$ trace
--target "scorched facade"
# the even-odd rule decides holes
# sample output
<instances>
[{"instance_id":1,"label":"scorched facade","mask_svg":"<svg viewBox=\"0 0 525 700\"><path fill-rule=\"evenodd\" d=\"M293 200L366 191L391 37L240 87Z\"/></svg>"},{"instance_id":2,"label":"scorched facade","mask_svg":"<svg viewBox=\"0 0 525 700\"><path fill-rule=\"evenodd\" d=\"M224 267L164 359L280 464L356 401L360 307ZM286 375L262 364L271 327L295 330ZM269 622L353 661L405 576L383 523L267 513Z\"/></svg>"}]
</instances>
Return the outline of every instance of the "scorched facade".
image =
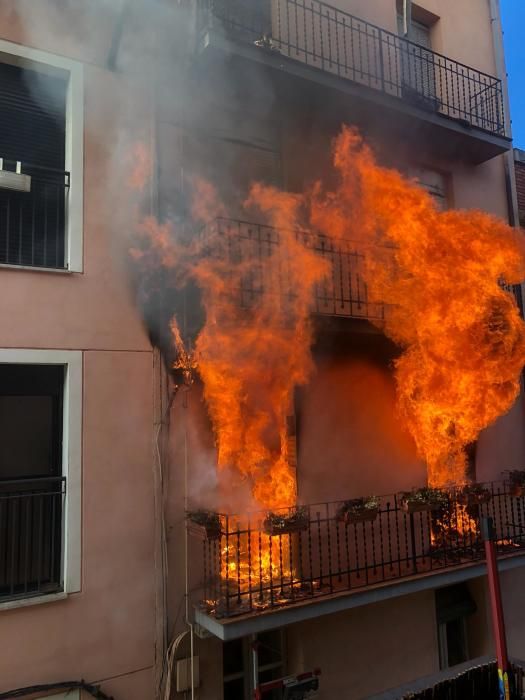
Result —
<instances>
[{"instance_id":1,"label":"scorched facade","mask_svg":"<svg viewBox=\"0 0 525 700\"><path fill-rule=\"evenodd\" d=\"M476 665L494 654L478 518L489 513L496 521L510 654L525 659L523 610L525 509L520 473L525 467L525 435L522 396L468 448L468 478L482 487L469 494L454 488L434 507L416 508L402 495L427 485L427 467L397 415L393 367L401 349L384 334L385 306L371 295L364 270L366 252L351 241L331 239L318 230L293 231L246 205L254 181L292 195L311 191L317 181L331 179L332 144L344 125L358 129L379 163L416 180L432 196L437 211L477 209L517 224L518 216L498 2L494 0L363 1L273 0L93 3L88 11L72 0L63 8L49 0L34 15L24 0L11 0L1 12L0 87L4 105L0 119L0 273L4 282L0 312L4 331L0 361L0 638L6 651L0 664L0 692L42 684L44 696L61 697L54 682L84 680L116 699L195 697L204 700L287 697L280 679L289 677L321 698L371 698L429 675L431 684L458 664ZM235 288L235 303L245 324L276 277L264 275L270 257L287 292L282 303L297 311L298 292L285 286L288 273L301 284L302 276L281 251L284 241L313 253L331 273L316 284L305 315L312 335L312 370L286 406L283 442L300 507L273 514L226 508L212 498L218 456L202 378L206 371L173 345L169 319L177 315L183 340L190 349L203 325L203 304L195 285L166 282L173 265L166 253L164 270L139 269L147 257L135 240L146 230L166 235L172 226L194 241L219 241L227 266L250 270ZM204 216L197 227L191 192L199 188ZM213 187L221 207L208 205L204 183ZM271 385L276 369L271 366L258 383ZM234 486L222 493L240 504ZM204 251L213 259L213 242Z\"/></svg>"}]
</instances>

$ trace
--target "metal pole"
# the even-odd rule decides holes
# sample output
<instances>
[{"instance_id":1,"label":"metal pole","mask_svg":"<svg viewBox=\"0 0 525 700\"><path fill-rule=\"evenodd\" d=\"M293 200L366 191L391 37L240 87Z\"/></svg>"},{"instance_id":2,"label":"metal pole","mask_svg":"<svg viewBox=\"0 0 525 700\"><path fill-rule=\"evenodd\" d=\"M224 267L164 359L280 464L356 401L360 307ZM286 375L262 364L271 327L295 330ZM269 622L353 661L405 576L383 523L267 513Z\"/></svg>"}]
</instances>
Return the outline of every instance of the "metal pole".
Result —
<instances>
[{"instance_id":1,"label":"metal pole","mask_svg":"<svg viewBox=\"0 0 525 700\"><path fill-rule=\"evenodd\" d=\"M508 661L505 628L498 567L497 566L495 543L495 529L492 517L483 517L481 523L482 535L484 539L491 607L493 631L495 642L498 668L499 688L499 694L500 700L510 700L510 693L508 671Z\"/></svg>"}]
</instances>

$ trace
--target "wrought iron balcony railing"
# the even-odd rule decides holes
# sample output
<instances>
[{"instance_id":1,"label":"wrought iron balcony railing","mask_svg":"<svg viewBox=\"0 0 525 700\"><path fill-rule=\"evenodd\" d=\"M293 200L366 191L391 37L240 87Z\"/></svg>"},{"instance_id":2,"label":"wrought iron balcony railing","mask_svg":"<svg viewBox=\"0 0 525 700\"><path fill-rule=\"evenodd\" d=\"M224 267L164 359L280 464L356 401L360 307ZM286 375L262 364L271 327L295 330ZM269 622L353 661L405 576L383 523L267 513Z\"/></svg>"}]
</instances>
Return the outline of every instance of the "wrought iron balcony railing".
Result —
<instances>
[{"instance_id":1,"label":"wrought iron balcony railing","mask_svg":"<svg viewBox=\"0 0 525 700\"><path fill-rule=\"evenodd\" d=\"M497 664L493 662L473 667L459 673L455 673L453 677L442 681L431 687L414 692L410 691L405 694L398 696L402 700L480 700L499 697L499 681ZM509 678L510 700L520 700L523 696L525 685L525 671L521 664L511 662L509 670Z\"/></svg>"},{"instance_id":2,"label":"wrought iron balcony railing","mask_svg":"<svg viewBox=\"0 0 525 700\"><path fill-rule=\"evenodd\" d=\"M200 602L206 614L219 618L253 613L336 594L348 594L374 585L395 582L405 578L430 574L484 560L484 545L480 532L480 517L491 516L496 526L498 552L502 556L525 552L525 501L523 487L517 490L506 482L487 483L479 492L445 491L441 503L408 503L399 495L383 496L372 509L359 508L353 500L303 506L270 514L225 515L199 512L191 515L187 523L191 533L199 535L203 542L194 545L194 563L201 548L202 565L200 581L194 587L200 591Z\"/></svg>"},{"instance_id":3,"label":"wrought iron balcony railing","mask_svg":"<svg viewBox=\"0 0 525 700\"><path fill-rule=\"evenodd\" d=\"M418 108L445 116L497 135L505 135L502 87L499 79L426 48L318 0L200 0L199 26L201 30L216 28L224 31L234 40L258 46L262 50L274 53L402 100Z\"/></svg>"},{"instance_id":4,"label":"wrought iron balcony railing","mask_svg":"<svg viewBox=\"0 0 525 700\"><path fill-rule=\"evenodd\" d=\"M277 294L284 304L294 290L290 280L286 253L281 244L282 231L274 227L235 219L217 218L205 228L203 235L209 243L205 252L212 256L221 256L236 269L245 268L240 277L232 274L231 293L236 297L241 308L251 309L265 294ZM320 234L298 230L292 232L295 238L329 262L329 275L315 287L312 312L318 314L362 319L381 320L385 317L383 304L369 302L367 285L362 274L365 252L354 242L341 239L332 239Z\"/></svg>"},{"instance_id":5,"label":"wrought iron balcony railing","mask_svg":"<svg viewBox=\"0 0 525 700\"><path fill-rule=\"evenodd\" d=\"M61 572L62 548L63 506L66 483L64 477L46 477L0 481L0 602L8 600L56 592L62 590L62 577Z\"/></svg>"},{"instance_id":6,"label":"wrought iron balcony railing","mask_svg":"<svg viewBox=\"0 0 525 700\"><path fill-rule=\"evenodd\" d=\"M12 183L4 183L1 173L15 173L16 163L3 160L4 170L0 171L0 264L63 269L65 265L65 232L66 200L69 189L70 173L33 165L22 164L20 173L26 176L27 190L14 188Z\"/></svg>"}]
</instances>

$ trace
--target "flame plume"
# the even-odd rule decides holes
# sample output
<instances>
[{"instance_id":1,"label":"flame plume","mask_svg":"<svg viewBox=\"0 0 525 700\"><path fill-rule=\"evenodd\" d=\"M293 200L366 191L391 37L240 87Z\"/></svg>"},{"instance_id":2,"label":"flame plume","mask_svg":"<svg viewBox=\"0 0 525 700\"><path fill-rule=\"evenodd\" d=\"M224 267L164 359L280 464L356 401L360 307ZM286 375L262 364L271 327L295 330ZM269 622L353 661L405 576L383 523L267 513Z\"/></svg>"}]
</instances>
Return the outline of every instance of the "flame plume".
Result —
<instances>
[{"instance_id":1,"label":"flame plume","mask_svg":"<svg viewBox=\"0 0 525 700\"><path fill-rule=\"evenodd\" d=\"M396 171L378 165L372 153L354 129L344 128L335 142L333 163L339 183L335 189L327 192L320 183L303 196L302 206L306 211L306 224L328 236L357 240L365 249L365 275L371 301L386 304L385 333L404 350L395 367L399 410L416 443L419 454L427 463L429 484L434 487L466 481L466 446L475 440L481 431L510 409L519 392L519 376L525 361L525 327L512 294L500 284L518 284L525 276L525 248L522 234L491 215L478 211L439 211L428 193Z\"/></svg>"},{"instance_id":2,"label":"flame plume","mask_svg":"<svg viewBox=\"0 0 525 700\"><path fill-rule=\"evenodd\" d=\"M172 273L176 285L185 277L194 279L201 290L206 321L196 340L194 354L186 351L176 318L171 321L171 333L178 357L174 367L181 371L187 383L191 383L191 373L197 367L203 383L204 396L215 434L219 480L222 484L221 507L227 509L232 501L231 490L240 484L248 484L255 507L269 510L293 506L296 502L296 473L287 427L295 387L306 382L312 372L310 311L314 286L328 271L325 261L298 241L293 230L282 230L278 246L263 255L254 256L248 246L237 264L228 253L230 245L235 243L235 231L213 232L184 246L177 239L176 233L169 224L161 224L148 217L141 227L142 238L147 242L146 249L137 247L130 251L133 258L150 270L167 267ZM259 208L275 221L295 222L295 203L275 190L267 190L255 185L246 206ZM196 179L192 212L194 220L205 224L225 212L210 184ZM265 281L259 297L248 309L241 309L238 293L244 278L256 276ZM286 263L286 276L278 274Z\"/></svg>"},{"instance_id":3,"label":"flame plume","mask_svg":"<svg viewBox=\"0 0 525 700\"><path fill-rule=\"evenodd\" d=\"M287 424L294 388L306 382L312 372L310 310L314 286L327 272L326 263L296 240L292 226L280 232L279 246L262 257L250 255L249 242L241 262L236 264L226 252L232 232L226 231L213 241L215 255L198 259L191 272L201 289L206 315L206 322L196 342L196 353L204 386L204 394L216 436L219 473L235 473L250 483L253 499L258 507L273 509L292 506L296 501L296 476L289 449ZM246 205L262 209L275 221L294 223L296 202L274 190L255 186ZM255 274L265 281L259 297L248 310L241 310L235 290L241 289L243 278ZM288 275L284 279L278 274L284 258ZM205 208L209 212L209 199Z\"/></svg>"}]
</instances>

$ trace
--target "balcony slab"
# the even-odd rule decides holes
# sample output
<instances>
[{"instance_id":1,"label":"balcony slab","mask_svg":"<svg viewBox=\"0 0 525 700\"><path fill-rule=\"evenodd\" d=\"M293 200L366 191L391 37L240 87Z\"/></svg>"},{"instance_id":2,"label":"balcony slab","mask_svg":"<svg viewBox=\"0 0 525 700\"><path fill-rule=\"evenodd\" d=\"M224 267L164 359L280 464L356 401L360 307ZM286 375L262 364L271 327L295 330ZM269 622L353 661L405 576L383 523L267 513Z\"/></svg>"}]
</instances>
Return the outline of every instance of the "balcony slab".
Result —
<instances>
[{"instance_id":1,"label":"balcony slab","mask_svg":"<svg viewBox=\"0 0 525 700\"><path fill-rule=\"evenodd\" d=\"M228 641L249 635L283 627L319 617L419 592L466 581L486 574L486 563L467 564L426 574L421 574L391 583L387 582L370 586L364 589L330 595L320 598L239 616L219 619L205 613L196 606L195 611L195 622L206 631L223 641ZM525 565L525 552L501 556L498 561L498 567L501 572L520 567Z\"/></svg>"},{"instance_id":2,"label":"balcony slab","mask_svg":"<svg viewBox=\"0 0 525 700\"><path fill-rule=\"evenodd\" d=\"M228 60L233 71L243 63L250 62L267 70L278 87L280 93L295 101L314 88L320 109L327 104L341 112L341 121L347 121L366 128L368 132L381 131L392 140L408 139L417 150L419 155L431 156L479 164L510 150L512 143L510 138L472 126L463 120L453 118L437 112L421 108L397 97L283 55L278 52L233 40L219 29L211 28L204 31L199 40L197 55L203 62L207 75L213 74L214 68Z\"/></svg>"}]
</instances>

